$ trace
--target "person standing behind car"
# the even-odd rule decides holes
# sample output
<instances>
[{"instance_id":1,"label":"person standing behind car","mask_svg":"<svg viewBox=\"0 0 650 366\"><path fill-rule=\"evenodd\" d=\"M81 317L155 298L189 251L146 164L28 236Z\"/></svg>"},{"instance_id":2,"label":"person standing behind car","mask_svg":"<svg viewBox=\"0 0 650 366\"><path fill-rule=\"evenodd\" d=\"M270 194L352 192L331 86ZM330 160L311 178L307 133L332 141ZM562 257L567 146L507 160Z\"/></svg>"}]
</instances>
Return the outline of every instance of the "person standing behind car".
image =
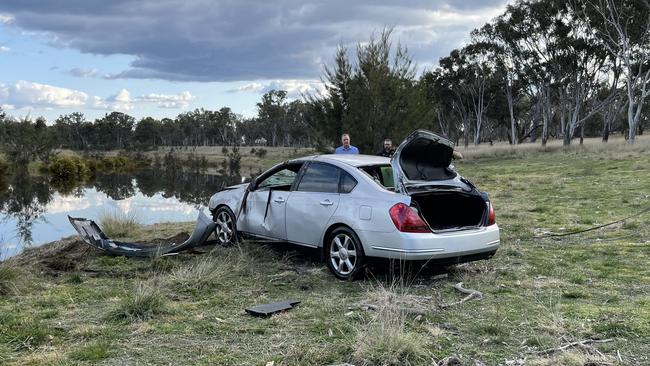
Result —
<instances>
[{"instance_id":1,"label":"person standing behind car","mask_svg":"<svg viewBox=\"0 0 650 366\"><path fill-rule=\"evenodd\" d=\"M392 141L390 138L386 138L383 143L383 150L376 154L379 156L387 157L391 157L395 154L395 150L392 145Z\"/></svg>"},{"instance_id":2,"label":"person standing behind car","mask_svg":"<svg viewBox=\"0 0 650 366\"><path fill-rule=\"evenodd\" d=\"M350 138L349 134L345 133L341 135L342 146L337 147L335 151L335 154L359 154L359 150L354 145L353 147L350 143Z\"/></svg>"}]
</instances>

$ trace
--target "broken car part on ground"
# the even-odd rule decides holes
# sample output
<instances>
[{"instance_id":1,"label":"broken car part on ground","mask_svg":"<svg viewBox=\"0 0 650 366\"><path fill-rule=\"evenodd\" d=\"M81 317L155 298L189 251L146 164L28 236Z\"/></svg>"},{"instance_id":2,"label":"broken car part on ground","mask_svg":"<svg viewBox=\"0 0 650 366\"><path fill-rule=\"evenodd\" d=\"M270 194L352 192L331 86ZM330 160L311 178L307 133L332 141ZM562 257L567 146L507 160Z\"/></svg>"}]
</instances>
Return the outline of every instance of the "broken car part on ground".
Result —
<instances>
[{"instance_id":1,"label":"broken car part on ground","mask_svg":"<svg viewBox=\"0 0 650 366\"><path fill-rule=\"evenodd\" d=\"M72 225L86 243L94 247L113 255L118 255L130 257L149 257L175 254L181 251L189 249L203 244L209 236L214 230L216 224L202 212L200 210L194 231L187 240L179 243L173 243L162 245L156 245L137 243L132 243L117 241L108 238L94 221L89 219L68 217Z\"/></svg>"}]
</instances>

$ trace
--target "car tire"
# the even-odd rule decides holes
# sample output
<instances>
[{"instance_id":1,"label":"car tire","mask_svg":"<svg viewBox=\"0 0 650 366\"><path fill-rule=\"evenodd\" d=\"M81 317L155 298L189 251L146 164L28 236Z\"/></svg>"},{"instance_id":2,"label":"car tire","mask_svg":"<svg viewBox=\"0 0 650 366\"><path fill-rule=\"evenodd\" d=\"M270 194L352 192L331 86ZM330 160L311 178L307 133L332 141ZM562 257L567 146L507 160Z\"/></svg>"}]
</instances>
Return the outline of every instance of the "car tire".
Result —
<instances>
[{"instance_id":1,"label":"car tire","mask_svg":"<svg viewBox=\"0 0 650 366\"><path fill-rule=\"evenodd\" d=\"M365 261L365 256L361 242L355 233L350 229L346 227L338 227L331 232L326 241L324 252L327 265L334 275L338 278L344 280L352 280L360 277L363 272Z\"/></svg>"},{"instance_id":2,"label":"car tire","mask_svg":"<svg viewBox=\"0 0 650 366\"><path fill-rule=\"evenodd\" d=\"M213 216L213 220L216 224L214 232L218 244L224 246L229 246L238 243L238 235L236 225L236 219L234 213L226 206L220 206L215 212Z\"/></svg>"}]
</instances>

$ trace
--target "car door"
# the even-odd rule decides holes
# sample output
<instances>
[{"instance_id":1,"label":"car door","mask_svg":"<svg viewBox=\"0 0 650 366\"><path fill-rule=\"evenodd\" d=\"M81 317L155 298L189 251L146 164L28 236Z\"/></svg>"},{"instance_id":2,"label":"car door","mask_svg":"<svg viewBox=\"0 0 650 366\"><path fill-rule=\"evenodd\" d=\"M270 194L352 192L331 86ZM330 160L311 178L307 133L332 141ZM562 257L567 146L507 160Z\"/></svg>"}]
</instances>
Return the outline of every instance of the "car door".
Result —
<instances>
[{"instance_id":1,"label":"car door","mask_svg":"<svg viewBox=\"0 0 650 366\"><path fill-rule=\"evenodd\" d=\"M339 188L341 176L346 173L334 165L318 162L312 162L306 169L296 188L288 198L286 208L286 226L287 240L291 242L309 246L319 246L328 221L337 209L340 199Z\"/></svg>"},{"instance_id":2,"label":"car door","mask_svg":"<svg viewBox=\"0 0 650 366\"><path fill-rule=\"evenodd\" d=\"M286 240L285 209L287 200L291 193L290 191L301 165L294 165L281 166L274 172L260 180L253 191L249 192L241 230L260 237L279 240Z\"/></svg>"}]
</instances>

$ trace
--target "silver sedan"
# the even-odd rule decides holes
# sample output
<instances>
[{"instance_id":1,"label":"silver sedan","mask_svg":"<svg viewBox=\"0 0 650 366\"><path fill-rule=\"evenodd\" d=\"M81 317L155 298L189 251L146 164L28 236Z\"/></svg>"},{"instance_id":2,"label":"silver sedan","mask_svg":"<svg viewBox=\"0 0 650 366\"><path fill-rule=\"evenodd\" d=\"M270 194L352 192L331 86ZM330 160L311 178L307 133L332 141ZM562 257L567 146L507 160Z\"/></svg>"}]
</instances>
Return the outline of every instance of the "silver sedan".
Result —
<instances>
[{"instance_id":1,"label":"silver sedan","mask_svg":"<svg viewBox=\"0 0 650 366\"><path fill-rule=\"evenodd\" d=\"M295 159L276 165L251 182L226 188L211 197L209 207L216 225L215 234L222 245L232 244L243 237L292 243L322 250L328 266L337 278L350 279L359 275L368 256L406 260L440 260L457 263L490 258L496 251L500 242L499 229L495 221L495 213L487 194L459 175L452 167L453 143L428 131L420 130L410 135L398 148L392 158L364 155L318 155Z\"/></svg>"}]
</instances>

